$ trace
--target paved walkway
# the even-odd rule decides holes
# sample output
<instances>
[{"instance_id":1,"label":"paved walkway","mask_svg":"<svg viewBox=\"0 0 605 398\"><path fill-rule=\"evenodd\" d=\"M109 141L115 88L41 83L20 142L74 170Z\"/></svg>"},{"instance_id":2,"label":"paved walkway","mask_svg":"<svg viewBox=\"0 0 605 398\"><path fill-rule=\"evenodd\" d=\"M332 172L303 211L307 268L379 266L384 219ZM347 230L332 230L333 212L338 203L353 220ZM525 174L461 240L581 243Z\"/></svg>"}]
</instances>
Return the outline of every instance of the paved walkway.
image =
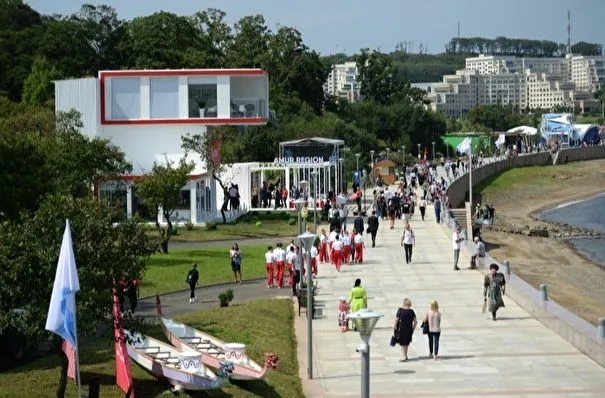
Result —
<instances>
[{"instance_id":1,"label":"paved walkway","mask_svg":"<svg viewBox=\"0 0 605 398\"><path fill-rule=\"evenodd\" d=\"M377 247L366 249L366 263L359 265L346 265L339 274L328 264L320 264L318 281L320 289L317 299L325 303L324 317L314 321L314 381L307 381L306 322L304 315L296 320L296 332L299 343L298 356L303 384L308 397L358 397L360 393L360 359L355 350L361 341L356 332L341 333L337 326L337 297L347 295L356 278L360 278L368 293L369 308L386 314L379 321L371 339L371 397L378 397L596 397L605 397L605 370L541 324L505 296L506 307L499 312L500 320L493 322L490 314L481 314L483 275L478 271L466 270L469 260L467 253L461 253L461 271L453 272L451 240L450 232L444 227L435 223L432 208L427 208L428 218L422 223L417 213L411 221L417 238L412 264L406 266L400 246L401 221L397 221L395 230L390 230L382 222L377 239ZM394 313L405 297L411 298L417 317L424 316L431 300L439 300L442 312L441 361L427 359L428 351L426 337L418 330L410 347L410 362L400 363L400 348L387 345L391 336Z\"/></svg>"}]
</instances>

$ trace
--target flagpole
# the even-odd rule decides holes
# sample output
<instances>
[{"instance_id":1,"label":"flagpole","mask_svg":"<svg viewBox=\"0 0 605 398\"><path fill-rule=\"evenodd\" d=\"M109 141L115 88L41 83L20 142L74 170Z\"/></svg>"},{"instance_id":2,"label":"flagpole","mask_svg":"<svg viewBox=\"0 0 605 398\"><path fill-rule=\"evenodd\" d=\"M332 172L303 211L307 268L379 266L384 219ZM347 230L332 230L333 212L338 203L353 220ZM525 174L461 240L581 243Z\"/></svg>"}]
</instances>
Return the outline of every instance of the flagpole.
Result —
<instances>
[{"instance_id":1,"label":"flagpole","mask_svg":"<svg viewBox=\"0 0 605 398\"><path fill-rule=\"evenodd\" d=\"M81 389L81 381L80 372L79 353L78 338L77 329L77 321L75 315L74 317L74 326L75 332L74 336L75 340L76 360L76 372L78 391L78 398L82 398ZM74 298L74 308L75 306L75 296Z\"/></svg>"},{"instance_id":2,"label":"flagpole","mask_svg":"<svg viewBox=\"0 0 605 398\"><path fill-rule=\"evenodd\" d=\"M472 219L474 210L473 205L473 199L472 201L473 195L472 174L472 139L469 146L469 197L470 207L471 227L471 231L467 231L470 233L470 239L473 239L472 224Z\"/></svg>"}]
</instances>

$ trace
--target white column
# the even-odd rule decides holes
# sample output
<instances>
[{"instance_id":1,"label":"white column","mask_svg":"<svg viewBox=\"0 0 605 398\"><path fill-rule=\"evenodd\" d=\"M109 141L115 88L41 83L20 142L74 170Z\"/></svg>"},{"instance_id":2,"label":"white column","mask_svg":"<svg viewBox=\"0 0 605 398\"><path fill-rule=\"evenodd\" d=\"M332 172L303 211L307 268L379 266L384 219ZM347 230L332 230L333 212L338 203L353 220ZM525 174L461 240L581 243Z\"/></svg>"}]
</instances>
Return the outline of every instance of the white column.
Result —
<instances>
[{"instance_id":1,"label":"white column","mask_svg":"<svg viewBox=\"0 0 605 398\"><path fill-rule=\"evenodd\" d=\"M158 213L157 213L156 217L159 223L161 224L165 222L163 218L163 210L160 206L158 209Z\"/></svg>"},{"instance_id":2,"label":"white column","mask_svg":"<svg viewBox=\"0 0 605 398\"><path fill-rule=\"evenodd\" d=\"M133 210L133 204L132 185L130 184L127 185L126 198L126 205L127 218L130 219L132 218Z\"/></svg>"},{"instance_id":3,"label":"white column","mask_svg":"<svg viewBox=\"0 0 605 398\"><path fill-rule=\"evenodd\" d=\"M217 118L231 118L231 109L230 86L230 76L217 76Z\"/></svg>"},{"instance_id":4,"label":"white column","mask_svg":"<svg viewBox=\"0 0 605 398\"><path fill-rule=\"evenodd\" d=\"M290 182L290 169L289 167L285 167L285 187L288 191L290 197L290 191L291 187Z\"/></svg>"},{"instance_id":5,"label":"white column","mask_svg":"<svg viewBox=\"0 0 605 398\"><path fill-rule=\"evenodd\" d=\"M140 119L150 119L150 77L140 77Z\"/></svg>"},{"instance_id":6,"label":"white column","mask_svg":"<svg viewBox=\"0 0 605 398\"><path fill-rule=\"evenodd\" d=\"M195 181L191 181L190 184L191 185L190 192L190 217L191 223L196 224L197 224L197 192L196 190L197 184Z\"/></svg>"}]
</instances>

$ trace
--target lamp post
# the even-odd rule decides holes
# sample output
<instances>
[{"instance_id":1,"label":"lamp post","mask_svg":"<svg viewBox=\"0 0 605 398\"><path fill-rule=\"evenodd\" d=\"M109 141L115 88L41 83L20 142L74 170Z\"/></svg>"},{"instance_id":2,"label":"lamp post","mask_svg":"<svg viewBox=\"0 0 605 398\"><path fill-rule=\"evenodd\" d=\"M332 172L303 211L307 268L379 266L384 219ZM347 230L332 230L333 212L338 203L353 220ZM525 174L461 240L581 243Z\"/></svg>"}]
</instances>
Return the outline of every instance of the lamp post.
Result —
<instances>
[{"instance_id":1,"label":"lamp post","mask_svg":"<svg viewBox=\"0 0 605 398\"><path fill-rule=\"evenodd\" d=\"M318 200L317 196L318 194L318 176L319 174L317 170L314 170L311 174L313 178L313 199L314 203L313 214L313 221L314 227L313 232L315 233L317 232L316 215L316 211Z\"/></svg>"},{"instance_id":2,"label":"lamp post","mask_svg":"<svg viewBox=\"0 0 605 398\"><path fill-rule=\"evenodd\" d=\"M377 322L384 314L368 310L361 310L357 312L349 314L347 318L353 321L357 329L362 340L362 344L356 350L361 354L361 378L361 398L370 398L370 386L369 382L370 368L370 349L369 342L371 334Z\"/></svg>"},{"instance_id":3,"label":"lamp post","mask_svg":"<svg viewBox=\"0 0 605 398\"><path fill-rule=\"evenodd\" d=\"M386 158L389 159L389 154L390 150L387 146L386 151Z\"/></svg>"},{"instance_id":4,"label":"lamp post","mask_svg":"<svg viewBox=\"0 0 605 398\"><path fill-rule=\"evenodd\" d=\"M374 183L374 156L375 152L374 150L370 150L371 158L371 172L370 177L372 181L371 182L373 185Z\"/></svg>"},{"instance_id":5,"label":"lamp post","mask_svg":"<svg viewBox=\"0 0 605 398\"><path fill-rule=\"evenodd\" d=\"M359 159L361 155L360 153L356 153L355 155L356 159L356 170L359 174Z\"/></svg>"},{"instance_id":6,"label":"lamp post","mask_svg":"<svg viewBox=\"0 0 605 398\"><path fill-rule=\"evenodd\" d=\"M299 233L301 235L303 234L302 221L302 209L306 201L302 198L300 198L294 201L295 207L298 213Z\"/></svg>"},{"instance_id":7,"label":"lamp post","mask_svg":"<svg viewBox=\"0 0 605 398\"><path fill-rule=\"evenodd\" d=\"M345 186L346 186L346 180L344 170L344 158L340 158L338 159L339 163L339 172L341 175L342 186L340 186L336 187L336 189L342 192L345 190L341 188ZM338 194L338 192L335 193Z\"/></svg>"},{"instance_id":8,"label":"lamp post","mask_svg":"<svg viewBox=\"0 0 605 398\"><path fill-rule=\"evenodd\" d=\"M306 229L306 227L307 221L306 223L307 209L303 206L308 203L307 198L308 198L307 191L307 187L309 186L309 182L305 180L301 180L299 183L299 186L301 190L301 197L300 197L303 201L303 205L301 208L301 220L302 220L300 233L302 234Z\"/></svg>"},{"instance_id":9,"label":"lamp post","mask_svg":"<svg viewBox=\"0 0 605 398\"><path fill-rule=\"evenodd\" d=\"M433 141L432 144L432 157L434 161L435 159L435 141Z\"/></svg>"},{"instance_id":10,"label":"lamp post","mask_svg":"<svg viewBox=\"0 0 605 398\"><path fill-rule=\"evenodd\" d=\"M421 158L421 154L420 152L421 148L421 144L419 143L417 144L418 150L418 157L420 161Z\"/></svg>"},{"instance_id":11,"label":"lamp post","mask_svg":"<svg viewBox=\"0 0 605 398\"><path fill-rule=\"evenodd\" d=\"M315 234L307 232L298 236L298 238L305 251L306 258L307 292L307 318L308 340L308 369L307 371L309 379L313 379L313 359L312 348L313 342L312 338L313 298L311 260L311 248L317 237Z\"/></svg>"}]
</instances>

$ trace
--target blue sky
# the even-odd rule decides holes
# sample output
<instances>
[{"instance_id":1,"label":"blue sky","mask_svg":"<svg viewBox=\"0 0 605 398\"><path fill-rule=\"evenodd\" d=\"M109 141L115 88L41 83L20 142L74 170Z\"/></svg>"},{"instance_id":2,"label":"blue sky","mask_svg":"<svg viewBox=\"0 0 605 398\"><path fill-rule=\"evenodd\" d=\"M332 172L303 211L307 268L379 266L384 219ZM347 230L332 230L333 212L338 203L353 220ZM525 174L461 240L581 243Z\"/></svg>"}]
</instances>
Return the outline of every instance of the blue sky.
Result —
<instances>
[{"instance_id":1,"label":"blue sky","mask_svg":"<svg viewBox=\"0 0 605 398\"><path fill-rule=\"evenodd\" d=\"M566 17L568 8L572 14L572 43L582 41L605 43L605 0L385 0L181 0L108 0L100 1L88 0L89 4L106 4L116 8L121 18L127 19L160 11L169 11L181 15L189 15L200 9L217 8L226 11L229 22L233 22L245 15L263 14L271 30L279 24L296 28L301 32L307 45L323 54L339 52L353 53L364 47L392 51L398 42L412 42L415 52L421 43L431 53L443 52L445 43L457 34L457 24L460 23L461 37L479 36L495 38L501 36L566 42ZM70 14L78 10L83 2L76 0L25 0L35 9L44 14Z\"/></svg>"}]
</instances>

